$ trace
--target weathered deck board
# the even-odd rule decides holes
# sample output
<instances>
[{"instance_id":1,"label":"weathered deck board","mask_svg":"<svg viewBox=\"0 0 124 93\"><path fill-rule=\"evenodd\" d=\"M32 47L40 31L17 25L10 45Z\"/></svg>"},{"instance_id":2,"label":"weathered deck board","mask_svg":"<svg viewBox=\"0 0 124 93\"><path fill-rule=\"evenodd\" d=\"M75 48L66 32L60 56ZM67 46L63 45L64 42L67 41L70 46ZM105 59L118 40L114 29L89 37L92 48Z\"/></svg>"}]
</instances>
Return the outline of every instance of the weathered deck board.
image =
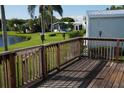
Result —
<instances>
[{"instance_id":1,"label":"weathered deck board","mask_svg":"<svg viewBox=\"0 0 124 93\"><path fill-rule=\"evenodd\" d=\"M100 65L103 66L101 70L97 72L95 77L92 77L92 76L95 72L93 71L98 71L93 69L97 69L99 66L99 64L103 64L101 63L105 61L103 61L94 59L90 59L85 57L85 58L82 59L69 66L53 76L42 82L41 83L38 87L41 88L76 88L80 87L97 88L113 88L124 87L124 63L120 63L108 61L105 65ZM90 75L91 79L91 81L87 83L86 79L87 81L89 77L87 76ZM85 86L85 85L82 86L82 84L85 84L85 83L89 84Z\"/></svg>"},{"instance_id":2,"label":"weathered deck board","mask_svg":"<svg viewBox=\"0 0 124 93\"><path fill-rule=\"evenodd\" d=\"M96 77L96 78L93 79L91 83L90 83L88 87L91 88L116 88L120 87L123 88L124 86L124 63L118 63L112 62L108 62L106 65L99 73Z\"/></svg>"},{"instance_id":3,"label":"weathered deck board","mask_svg":"<svg viewBox=\"0 0 124 93\"><path fill-rule=\"evenodd\" d=\"M123 73L119 86L119 88L124 88L124 71L123 69ZM124 64L122 64L123 66L124 69Z\"/></svg>"},{"instance_id":4,"label":"weathered deck board","mask_svg":"<svg viewBox=\"0 0 124 93\"><path fill-rule=\"evenodd\" d=\"M111 63L109 62L106 64L106 66L103 68L103 70L96 76L96 78L92 80L92 82L88 86L90 89L95 83L98 83L96 85L98 85L98 86L96 86L96 87L99 87L99 83L101 84L101 80L106 76L107 72L110 70L110 65ZM98 80L99 79L99 80ZM95 86L94 87L95 87Z\"/></svg>"},{"instance_id":5,"label":"weathered deck board","mask_svg":"<svg viewBox=\"0 0 124 93\"><path fill-rule=\"evenodd\" d=\"M81 83L82 83L84 78L89 74L96 65L100 63L100 61L98 60L94 60L86 58L82 59L80 61L76 62L70 66L66 68L60 72L58 73L54 76L45 81L46 82L40 83L42 84L38 87L42 87L57 88L67 88L71 87L69 88L75 87L79 87Z\"/></svg>"}]
</instances>

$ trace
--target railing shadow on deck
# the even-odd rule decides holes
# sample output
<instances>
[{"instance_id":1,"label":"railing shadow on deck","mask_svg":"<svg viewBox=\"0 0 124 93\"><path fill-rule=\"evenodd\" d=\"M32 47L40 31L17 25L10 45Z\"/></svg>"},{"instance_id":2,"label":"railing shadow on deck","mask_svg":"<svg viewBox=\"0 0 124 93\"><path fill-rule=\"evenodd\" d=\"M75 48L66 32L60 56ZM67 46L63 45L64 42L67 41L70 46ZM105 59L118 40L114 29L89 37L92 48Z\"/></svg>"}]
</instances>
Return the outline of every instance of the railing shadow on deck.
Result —
<instances>
[{"instance_id":1,"label":"railing shadow on deck","mask_svg":"<svg viewBox=\"0 0 124 93\"><path fill-rule=\"evenodd\" d=\"M47 78L51 73L60 71L64 67L69 65L71 61L76 60L77 60L82 56L83 56L95 59L108 60L113 60L117 62L123 57L124 46L123 41L124 43L124 39L117 39L97 38L83 38L77 37L79 38L72 39L65 41L49 44L45 45L41 45L28 48L21 49L12 51L5 52L0 54L0 87L30 87L35 84Z\"/></svg>"}]
</instances>

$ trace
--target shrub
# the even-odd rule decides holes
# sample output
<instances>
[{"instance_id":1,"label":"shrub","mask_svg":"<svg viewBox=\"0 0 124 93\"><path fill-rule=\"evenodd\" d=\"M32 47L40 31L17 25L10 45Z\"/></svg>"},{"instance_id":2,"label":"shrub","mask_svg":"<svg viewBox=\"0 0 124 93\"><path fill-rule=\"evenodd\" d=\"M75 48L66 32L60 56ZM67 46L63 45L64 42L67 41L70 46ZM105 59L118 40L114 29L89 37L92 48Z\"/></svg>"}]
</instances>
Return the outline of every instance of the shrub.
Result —
<instances>
[{"instance_id":1,"label":"shrub","mask_svg":"<svg viewBox=\"0 0 124 93\"><path fill-rule=\"evenodd\" d=\"M30 40L31 38L31 36L27 36L26 39L26 40Z\"/></svg>"},{"instance_id":2,"label":"shrub","mask_svg":"<svg viewBox=\"0 0 124 93\"><path fill-rule=\"evenodd\" d=\"M85 31L81 31L83 30L79 31L72 31L68 33L69 37L72 38L76 37L80 37L84 35Z\"/></svg>"},{"instance_id":3,"label":"shrub","mask_svg":"<svg viewBox=\"0 0 124 93\"><path fill-rule=\"evenodd\" d=\"M50 36L53 37L51 36L56 36L56 33L52 33L48 35Z\"/></svg>"}]
</instances>

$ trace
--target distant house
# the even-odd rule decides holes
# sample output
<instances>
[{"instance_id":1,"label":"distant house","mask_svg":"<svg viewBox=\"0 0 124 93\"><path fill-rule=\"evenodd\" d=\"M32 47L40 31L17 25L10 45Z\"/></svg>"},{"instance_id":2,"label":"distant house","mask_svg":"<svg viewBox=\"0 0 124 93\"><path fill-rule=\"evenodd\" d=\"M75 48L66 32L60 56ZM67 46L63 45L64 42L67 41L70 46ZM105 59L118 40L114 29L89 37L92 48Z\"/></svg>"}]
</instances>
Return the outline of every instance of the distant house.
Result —
<instances>
[{"instance_id":1,"label":"distant house","mask_svg":"<svg viewBox=\"0 0 124 93\"><path fill-rule=\"evenodd\" d=\"M87 14L87 21L86 36L89 37L98 37L105 38L103 37L108 38L124 38L124 10L103 10L98 11L88 11Z\"/></svg>"},{"instance_id":2,"label":"distant house","mask_svg":"<svg viewBox=\"0 0 124 93\"><path fill-rule=\"evenodd\" d=\"M75 22L71 23L74 25L74 30L79 30L86 29L84 22Z\"/></svg>"},{"instance_id":3,"label":"distant house","mask_svg":"<svg viewBox=\"0 0 124 93\"><path fill-rule=\"evenodd\" d=\"M62 31L66 32L71 30L71 28L69 29L70 28L66 29L66 25L70 24L67 22L62 22L64 23L60 22L56 22L58 23L53 23L52 26L53 31L56 32L64 32ZM78 31L84 29L86 29L85 24L84 26L83 22L71 22L71 23L74 27L75 32L77 30Z\"/></svg>"},{"instance_id":4,"label":"distant house","mask_svg":"<svg viewBox=\"0 0 124 93\"><path fill-rule=\"evenodd\" d=\"M86 29L86 17L84 16L67 16L74 19L75 21L76 22L72 22L70 23L74 26L74 30L75 30L79 31L78 30ZM66 26L64 26L69 24L69 22L62 22L64 23L60 22L55 22L57 23L53 23L52 26L53 31L56 32L61 31L59 32L64 31L68 31L71 29L65 29Z\"/></svg>"}]
</instances>

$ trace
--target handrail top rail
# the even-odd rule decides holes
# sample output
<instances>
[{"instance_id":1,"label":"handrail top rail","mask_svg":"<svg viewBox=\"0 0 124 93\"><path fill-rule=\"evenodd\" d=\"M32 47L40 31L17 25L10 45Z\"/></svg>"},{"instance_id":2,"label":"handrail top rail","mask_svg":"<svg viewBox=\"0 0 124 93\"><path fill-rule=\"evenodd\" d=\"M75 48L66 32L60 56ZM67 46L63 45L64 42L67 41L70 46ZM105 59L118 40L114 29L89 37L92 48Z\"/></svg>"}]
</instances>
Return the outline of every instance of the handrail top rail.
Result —
<instances>
[{"instance_id":1,"label":"handrail top rail","mask_svg":"<svg viewBox=\"0 0 124 93\"><path fill-rule=\"evenodd\" d=\"M52 46L59 44L61 44L74 41L80 39L80 37L75 37L77 38L74 38L67 40L56 42L44 44L33 46L24 48L16 49L8 51L0 52L0 56L9 55L7 54L19 52L25 50L36 48L40 48Z\"/></svg>"},{"instance_id":2,"label":"handrail top rail","mask_svg":"<svg viewBox=\"0 0 124 93\"><path fill-rule=\"evenodd\" d=\"M73 38L71 39L58 42L51 43L47 44L38 45L24 48L17 49L8 51L1 52L0 55L1 56L7 55L11 53L15 53L21 51L35 48L47 47L56 45L70 42L81 39L84 40L92 40L105 41L124 41L124 38L103 38L89 37L91 38L87 37L89 38L77 37L75 38Z\"/></svg>"},{"instance_id":3,"label":"handrail top rail","mask_svg":"<svg viewBox=\"0 0 124 93\"><path fill-rule=\"evenodd\" d=\"M80 37L80 39L87 40L93 40L106 41L124 41L124 38L109 38L103 37L105 38L100 37L102 38L90 37L86 38Z\"/></svg>"}]
</instances>

